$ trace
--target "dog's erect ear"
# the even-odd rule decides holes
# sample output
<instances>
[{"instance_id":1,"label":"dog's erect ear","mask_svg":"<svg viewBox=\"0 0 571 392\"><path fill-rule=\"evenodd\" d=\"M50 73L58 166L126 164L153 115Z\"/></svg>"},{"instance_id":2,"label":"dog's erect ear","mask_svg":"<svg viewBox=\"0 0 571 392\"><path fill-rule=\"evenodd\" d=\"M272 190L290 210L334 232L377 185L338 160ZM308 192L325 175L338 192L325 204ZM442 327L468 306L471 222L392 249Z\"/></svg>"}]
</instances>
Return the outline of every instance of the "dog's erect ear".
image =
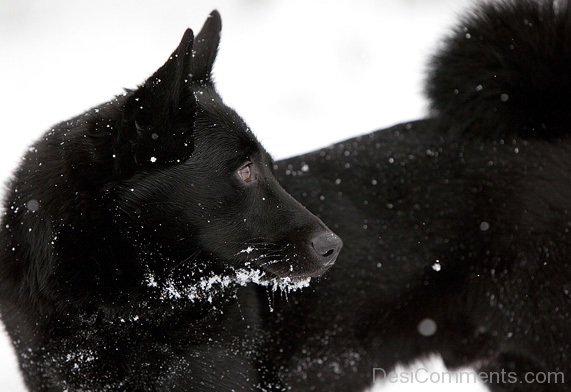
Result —
<instances>
[{"instance_id":1,"label":"dog's erect ear","mask_svg":"<svg viewBox=\"0 0 571 392\"><path fill-rule=\"evenodd\" d=\"M181 105L187 96L190 95L191 70L192 52L194 39L192 30L187 28L179 45L171 55L164 65L157 70L135 93L134 100L135 117L139 125L157 125L152 123L162 122L174 119L181 109Z\"/></svg>"},{"instance_id":2,"label":"dog's erect ear","mask_svg":"<svg viewBox=\"0 0 571 392\"><path fill-rule=\"evenodd\" d=\"M135 167L153 164L157 165L175 163L186 160L190 155L193 149L192 129L195 109L195 103L191 89L191 67L194 38L192 30L187 28L179 45L163 66L158 69L142 86L132 92L124 108L122 131L116 143L116 155L120 158L116 162L115 170L126 174Z\"/></svg>"},{"instance_id":3,"label":"dog's erect ear","mask_svg":"<svg viewBox=\"0 0 571 392\"><path fill-rule=\"evenodd\" d=\"M197 35L194 46L194 57L191 66L191 71L194 81L199 81L206 82L210 81L211 74L213 66L217 53L220 40L221 24L221 17L217 10L212 11L198 35Z\"/></svg>"},{"instance_id":4,"label":"dog's erect ear","mask_svg":"<svg viewBox=\"0 0 571 392\"><path fill-rule=\"evenodd\" d=\"M165 110L167 115L172 116L178 111L182 100L188 95L188 91L191 79L191 67L194 36L191 29L187 29L184 34L179 45L172 54L163 66L156 71L144 84L142 88L143 89L147 99L159 106L152 109L157 109L161 106Z\"/></svg>"}]
</instances>

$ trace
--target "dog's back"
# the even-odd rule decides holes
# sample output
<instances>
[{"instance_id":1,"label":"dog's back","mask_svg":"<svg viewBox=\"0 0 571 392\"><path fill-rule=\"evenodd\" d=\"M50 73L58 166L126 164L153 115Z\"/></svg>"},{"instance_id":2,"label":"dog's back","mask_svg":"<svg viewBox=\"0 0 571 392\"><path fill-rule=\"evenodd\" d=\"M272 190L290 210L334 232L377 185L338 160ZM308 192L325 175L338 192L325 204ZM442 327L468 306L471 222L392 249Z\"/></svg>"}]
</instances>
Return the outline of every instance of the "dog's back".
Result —
<instances>
[{"instance_id":1,"label":"dog's back","mask_svg":"<svg viewBox=\"0 0 571 392\"><path fill-rule=\"evenodd\" d=\"M344 237L345 248L340 262L311 295L291 297L276 318L276 331L270 357L279 379L295 389L361 390L369 385L374 374L381 376L395 366L435 352L441 354L449 367L474 365L484 370L509 373L518 380L518 390L560 390L554 374L549 385L522 378L528 372L559 372L559 380L571 376L568 354L571 349L569 310L571 270L569 232L571 228L571 120L571 5L567 2L514 1L481 5L463 19L432 62L426 88L432 107L431 119L395 127L339 143L327 149L280 162L278 172L287 189ZM499 390L510 386L506 377L491 381Z\"/></svg>"}]
</instances>

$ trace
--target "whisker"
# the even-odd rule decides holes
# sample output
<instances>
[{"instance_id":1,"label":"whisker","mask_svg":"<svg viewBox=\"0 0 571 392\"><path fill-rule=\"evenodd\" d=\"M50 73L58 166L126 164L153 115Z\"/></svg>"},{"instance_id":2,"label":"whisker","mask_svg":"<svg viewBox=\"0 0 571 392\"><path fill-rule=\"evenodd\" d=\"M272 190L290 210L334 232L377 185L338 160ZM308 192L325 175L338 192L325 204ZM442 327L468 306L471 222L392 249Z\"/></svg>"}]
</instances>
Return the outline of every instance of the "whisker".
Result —
<instances>
[{"instance_id":1,"label":"whisker","mask_svg":"<svg viewBox=\"0 0 571 392\"><path fill-rule=\"evenodd\" d=\"M172 268L171 266L171 271L176 269L183 264L187 262L192 260L193 261L197 258L201 251L198 249L190 254L189 256L175 264Z\"/></svg>"},{"instance_id":2,"label":"whisker","mask_svg":"<svg viewBox=\"0 0 571 392\"><path fill-rule=\"evenodd\" d=\"M236 242L226 241L223 243L230 244L236 245L234 244L243 245L262 246L276 246L276 244L275 243L261 242L246 241L240 242Z\"/></svg>"},{"instance_id":3,"label":"whisker","mask_svg":"<svg viewBox=\"0 0 571 392\"><path fill-rule=\"evenodd\" d=\"M162 201L158 201L156 202L147 202L140 205L141 208L148 207L146 206L161 205L170 205L181 208L185 209L189 207L185 205L177 202Z\"/></svg>"},{"instance_id":4,"label":"whisker","mask_svg":"<svg viewBox=\"0 0 571 392\"><path fill-rule=\"evenodd\" d=\"M278 252L272 252L270 253L263 254L261 255L256 257L256 259L259 259L273 257L281 257L286 256L282 253Z\"/></svg>"}]
</instances>

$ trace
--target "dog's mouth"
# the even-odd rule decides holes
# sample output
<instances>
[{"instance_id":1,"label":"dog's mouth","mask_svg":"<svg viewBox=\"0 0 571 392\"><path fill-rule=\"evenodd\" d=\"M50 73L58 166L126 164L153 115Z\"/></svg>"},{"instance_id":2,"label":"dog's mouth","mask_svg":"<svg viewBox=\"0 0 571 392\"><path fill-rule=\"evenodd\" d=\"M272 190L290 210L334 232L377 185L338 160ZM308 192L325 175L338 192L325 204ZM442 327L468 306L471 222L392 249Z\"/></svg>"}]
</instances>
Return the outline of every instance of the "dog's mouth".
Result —
<instances>
[{"instance_id":1,"label":"dog's mouth","mask_svg":"<svg viewBox=\"0 0 571 392\"><path fill-rule=\"evenodd\" d=\"M253 284L265 287L274 292L278 291L287 294L308 287L312 277L303 275L282 277L269 271L254 267L231 267L219 272L211 272L197 279L188 281L188 276L173 276L161 277L149 271L145 274L144 285L157 292L162 300L187 300L191 302L200 301L212 302L214 298L226 291Z\"/></svg>"},{"instance_id":2,"label":"dog's mouth","mask_svg":"<svg viewBox=\"0 0 571 392\"><path fill-rule=\"evenodd\" d=\"M312 278L316 278L321 276L334 264L336 257L330 257L331 255L327 254L328 259L325 263L297 250L295 245L289 243L278 248L271 248L265 245L249 245L240 250L236 255L243 260L242 264L246 269L259 270L263 273L261 280L265 282L271 280L278 282L291 283L296 284Z\"/></svg>"},{"instance_id":3,"label":"dog's mouth","mask_svg":"<svg viewBox=\"0 0 571 392\"><path fill-rule=\"evenodd\" d=\"M320 266L312 268L306 270L302 270L295 272L287 271L289 272L284 272L284 269L278 265L270 267L260 268L265 272L268 279L283 280L288 280L294 282L302 281L313 278L318 278L322 276L333 264L331 264L327 266Z\"/></svg>"},{"instance_id":4,"label":"dog's mouth","mask_svg":"<svg viewBox=\"0 0 571 392\"><path fill-rule=\"evenodd\" d=\"M253 268L251 269L243 268L235 271L235 280L238 285L244 286L250 283L252 283L270 288L273 291L291 292L308 287L313 276L302 275L281 277L267 270Z\"/></svg>"}]
</instances>

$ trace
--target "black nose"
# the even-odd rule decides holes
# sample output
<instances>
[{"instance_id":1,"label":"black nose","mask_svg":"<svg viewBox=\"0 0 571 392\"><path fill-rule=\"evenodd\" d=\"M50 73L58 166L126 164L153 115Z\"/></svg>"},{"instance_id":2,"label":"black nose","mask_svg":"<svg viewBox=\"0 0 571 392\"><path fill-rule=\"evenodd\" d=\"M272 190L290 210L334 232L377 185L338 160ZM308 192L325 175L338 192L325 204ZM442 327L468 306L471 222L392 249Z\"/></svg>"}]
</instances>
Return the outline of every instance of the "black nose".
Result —
<instances>
[{"instance_id":1,"label":"black nose","mask_svg":"<svg viewBox=\"0 0 571 392\"><path fill-rule=\"evenodd\" d=\"M340 251L343 244L341 239L338 236L331 232L324 232L317 235L312 239L311 243L312 247L316 253L318 260L327 266L334 263Z\"/></svg>"}]
</instances>

